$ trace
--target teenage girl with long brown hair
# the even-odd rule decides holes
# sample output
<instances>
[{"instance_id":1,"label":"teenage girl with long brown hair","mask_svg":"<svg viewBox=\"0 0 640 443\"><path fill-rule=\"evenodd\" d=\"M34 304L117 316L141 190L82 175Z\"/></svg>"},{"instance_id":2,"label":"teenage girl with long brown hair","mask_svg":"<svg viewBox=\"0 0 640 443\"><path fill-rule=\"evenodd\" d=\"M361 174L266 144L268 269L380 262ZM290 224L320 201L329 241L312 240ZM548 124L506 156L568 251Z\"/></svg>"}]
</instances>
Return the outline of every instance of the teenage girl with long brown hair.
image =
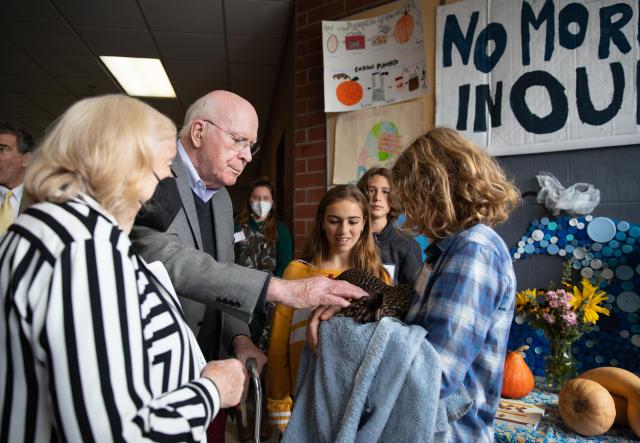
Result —
<instances>
[{"instance_id":1,"label":"teenage girl with long brown hair","mask_svg":"<svg viewBox=\"0 0 640 443\"><path fill-rule=\"evenodd\" d=\"M292 261L286 269L284 275L284 279L299 279L320 275L334 278L346 269L354 268L366 271L390 285L391 279L382 266L376 245L371 232L369 212L367 199L357 187L350 185L340 185L328 191L320 202L316 213L315 224L302 255L303 259ZM290 415L299 357L304 345L306 325L310 310L294 310L283 305L277 305L272 324L268 354L269 362L267 370L268 399L267 408L272 425L283 433L286 428Z\"/></svg>"}]
</instances>

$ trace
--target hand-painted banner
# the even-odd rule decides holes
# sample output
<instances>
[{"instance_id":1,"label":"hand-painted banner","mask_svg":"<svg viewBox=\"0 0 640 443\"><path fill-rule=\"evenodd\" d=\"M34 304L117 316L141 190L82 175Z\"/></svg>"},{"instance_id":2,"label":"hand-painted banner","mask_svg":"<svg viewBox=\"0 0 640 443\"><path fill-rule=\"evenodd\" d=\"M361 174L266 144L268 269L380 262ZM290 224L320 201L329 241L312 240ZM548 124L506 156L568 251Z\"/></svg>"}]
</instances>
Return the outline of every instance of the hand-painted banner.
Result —
<instances>
[{"instance_id":1,"label":"hand-painted banner","mask_svg":"<svg viewBox=\"0 0 640 443\"><path fill-rule=\"evenodd\" d=\"M637 0L573 2L565 0L469 0L439 7L437 15L436 46L436 124L456 128L494 155L508 155L640 143L640 115L638 79L640 54L638 38L639 9Z\"/></svg>"},{"instance_id":2,"label":"hand-painted banner","mask_svg":"<svg viewBox=\"0 0 640 443\"><path fill-rule=\"evenodd\" d=\"M345 21L323 21L323 47L325 112L339 112L379 106L412 99L427 93L426 62L422 13L413 0L408 0L398 9L379 17L361 20Z\"/></svg>"}]
</instances>

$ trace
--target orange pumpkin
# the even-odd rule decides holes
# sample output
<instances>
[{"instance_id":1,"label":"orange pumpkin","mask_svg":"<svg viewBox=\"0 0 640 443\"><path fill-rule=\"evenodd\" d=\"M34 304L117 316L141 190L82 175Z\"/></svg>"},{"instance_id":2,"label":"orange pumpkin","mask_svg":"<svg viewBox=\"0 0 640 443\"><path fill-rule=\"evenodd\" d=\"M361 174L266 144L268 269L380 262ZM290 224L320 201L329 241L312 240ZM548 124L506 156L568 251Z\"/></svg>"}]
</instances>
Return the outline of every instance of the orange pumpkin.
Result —
<instances>
[{"instance_id":1,"label":"orange pumpkin","mask_svg":"<svg viewBox=\"0 0 640 443\"><path fill-rule=\"evenodd\" d=\"M609 392L603 386L596 382L588 379L575 378L565 384L559 394L558 407L560 415L565 423L573 430L582 435L587 436L601 435L608 431L613 424L616 416L616 410L614 400Z\"/></svg>"},{"instance_id":2,"label":"orange pumpkin","mask_svg":"<svg viewBox=\"0 0 640 443\"><path fill-rule=\"evenodd\" d=\"M406 12L396 23L394 35L395 39L398 43L403 44L409 41L413 34L414 20L412 16Z\"/></svg>"},{"instance_id":3,"label":"orange pumpkin","mask_svg":"<svg viewBox=\"0 0 640 443\"><path fill-rule=\"evenodd\" d=\"M513 351L509 351L505 358L502 392L502 396L508 398L520 398L524 397L530 393L534 386L534 378L530 369L524 359L524 353L529 347L525 345Z\"/></svg>"},{"instance_id":4,"label":"orange pumpkin","mask_svg":"<svg viewBox=\"0 0 640 443\"><path fill-rule=\"evenodd\" d=\"M337 86L336 91L336 95L339 102L346 106L351 106L356 104L362 99L363 95L363 89L361 85L357 82L358 78L354 76L354 78L342 82Z\"/></svg>"}]
</instances>

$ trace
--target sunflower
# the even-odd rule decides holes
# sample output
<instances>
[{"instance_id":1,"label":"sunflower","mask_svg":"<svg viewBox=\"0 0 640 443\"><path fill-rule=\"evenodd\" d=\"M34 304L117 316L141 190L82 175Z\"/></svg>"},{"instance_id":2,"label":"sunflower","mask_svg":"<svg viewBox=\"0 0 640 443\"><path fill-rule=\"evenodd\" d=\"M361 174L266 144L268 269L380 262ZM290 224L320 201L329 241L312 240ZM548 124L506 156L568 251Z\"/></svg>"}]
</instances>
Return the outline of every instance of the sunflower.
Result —
<instances>
[{"instance_id":1,"label":"sunflower","mask_svg":"<svg viewBox=\"0 0 640 443\"><path fill-rule=\"evenodd\" d=\"M599 313L606 315L610 314L609 310L599 305L603 301L606 299L606 293L590 283L587 279L582 279L581 283L582 291L575 286L573 287L573 297L570 303L576 310L582 307L584 314L584 321L595 324L599 318L598 312Z\"/></svg>"},{"instance_id":2,"label":"sunflower","mask_svg":"<svg viewBox=\"0 0 640 443\"><path fill-rule=\"evenodd\" d=\"M516 310L521 311L529 304L534 304L537 296L537 291L534 289L524 289L526 290L516 293Z\"/></svg>"}]
</instances>

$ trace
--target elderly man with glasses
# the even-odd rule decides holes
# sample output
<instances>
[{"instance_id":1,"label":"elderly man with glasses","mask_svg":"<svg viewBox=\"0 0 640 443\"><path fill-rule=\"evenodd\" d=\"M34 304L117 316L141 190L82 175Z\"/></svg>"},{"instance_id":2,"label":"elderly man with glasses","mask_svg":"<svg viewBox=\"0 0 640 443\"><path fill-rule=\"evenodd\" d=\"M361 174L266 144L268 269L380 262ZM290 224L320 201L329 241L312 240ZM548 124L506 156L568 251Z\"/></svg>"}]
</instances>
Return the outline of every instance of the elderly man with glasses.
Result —
<instances>
[{"instance_id":1,"label":"elderly man with glasses","mask_svg":"<svg viewBox=\"0 0 640 443\"><path fill-rule=\"evenodd\" d=\"M364 297L364 292L348 283L320 277L304 280L287 281L271 277L267 273L234 264L233 215L231 200L225 187L233 185L257 151L258 116L252 105L242 97L226 91L213 91L193 103L187 111L177 144L178 153L171 168L176 181L163 181L139 218L131 234L136 249L148 262L159 261L164 264L180 298L187 322L194 331L207 359L218 358L228 351L244 362L250 357L256 358L260 370L267 359L251 342L247 324L256 310L264 310L265 301L279 302L297 308L306 308L321 305L349 306L346 299Z\"/></svg>"}]
</instances>

